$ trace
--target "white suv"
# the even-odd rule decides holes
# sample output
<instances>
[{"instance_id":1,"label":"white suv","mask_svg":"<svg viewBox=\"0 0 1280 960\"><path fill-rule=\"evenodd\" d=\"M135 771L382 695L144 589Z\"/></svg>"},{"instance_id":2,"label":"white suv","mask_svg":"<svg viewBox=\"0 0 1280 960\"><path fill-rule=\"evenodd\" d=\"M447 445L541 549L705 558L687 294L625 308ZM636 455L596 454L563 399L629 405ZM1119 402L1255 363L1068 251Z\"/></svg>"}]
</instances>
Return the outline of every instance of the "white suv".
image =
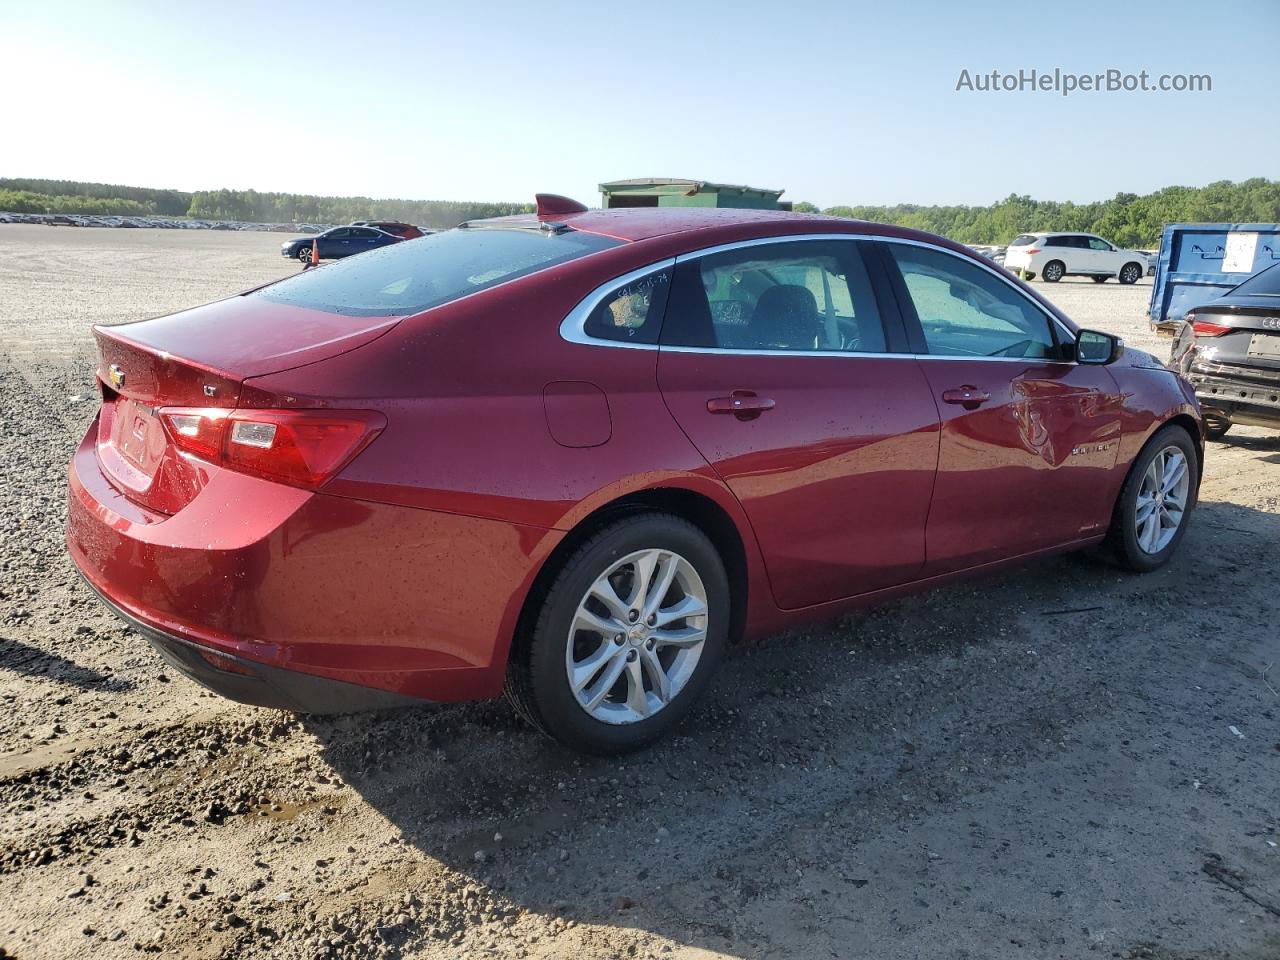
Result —
<instances>
[{"instance_id":1,"label":"white suv","mask_svg":"<svg viewBox=\"0 0 1280 960\"><path fill-rule=\"evenodd\" d=\"M1022 271L1029 280L1038 275L1046 282L1056 282L1069 275L1090 276L1096 282L1101 283L1114 276L1122 284L1132 284L1147 273L1148 258L1138 251L1122 249L1095 235L1080 233L1035 233L1018 235L1007 248L1004 261L1005 267L1014 272Z\"/></svg>"}]
</instances>

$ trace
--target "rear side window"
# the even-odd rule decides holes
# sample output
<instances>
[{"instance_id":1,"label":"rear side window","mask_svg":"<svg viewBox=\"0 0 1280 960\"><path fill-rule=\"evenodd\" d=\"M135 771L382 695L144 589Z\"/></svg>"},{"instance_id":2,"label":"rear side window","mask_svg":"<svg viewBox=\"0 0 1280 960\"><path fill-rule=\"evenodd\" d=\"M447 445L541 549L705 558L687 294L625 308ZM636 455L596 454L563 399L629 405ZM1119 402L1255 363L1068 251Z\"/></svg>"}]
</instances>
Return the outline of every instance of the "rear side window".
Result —
<instances>
[{"instance_id":1,"label":"rear side window","mask_svg":"<svg viewBox=\"0 0 1280 960\"><path fill-rule=\"evenodd\" d=\"M611 291L593 308L584 325L584 334L593 338L629 343L654 344L658 342L659 331L667 301L671 278L671 268L665 268L651 273Z\"/></svg>"},{"instance_id":2,"label":"rear side window","mask_svg":"<svg viewBox=\"0 0 1280 960\"><path fill-rule=\"evenodd\" d=\"M1054 339L1047 315L1016 290L980 266L956 256L923 247L889 244L919 321L930 355L967 358L999 357L1061 360L1063 352Z\"/></svg>"},{"instance_id":3,"label":"rear side window","mask_svg":"<svg viewBox=\"0 0 1280 960\"><path fill-rule=\"evenodd\" d=\"M267 300L349 316L392 316L416 313L514 279L619 245L622 241L574 230L553 233L523 229L491 228L459 228L381 247L295 276L251 294Z\"/></svg>"},{"instance_id":4,"label":"rear side window","mask_svg":"<svg viewBox=\"0 0 1280 960\"><path fill-rule=\"evenodd\" d=\"M1060 236L1051 236L1044 240L1043 246L1050 247L1067 247L1072 246L1072 238Z\"/></svg>"},{"instance_id":5,"label":"rear side window","mask_svg":"<svg viewBox=\"0 0 1280 960\"><path fill-rule=\"evenodd\" d=\"M1014 238L1010 245L1011 246L1019 247L1032 245L1038 240L1035 236L1027 234L1023 234Z\"/></svg>"},{"instance_id":6,"label":"rear side window","mask_svg":"<svg viewBox=\"0 0 1280 960\"><path fill-rule=\"evenodd\" d=\"M874 294L856 243L824 240L787 242L743 247L694 259L679 264L667 309L662 342L667 345L757 351L886 352L886 341Z\"/></svg>"},{"instance_id":7,"label":"rear side window","mask_svg":"<svg viewBox=\"0 0 1280 960\"><path fill-rule=\"evenodd\" d=\"M1232 294L1255 296L1280 296L1280 264L1266 269L1245 281L1232 290Z\"/></svg>"}]
</instances>

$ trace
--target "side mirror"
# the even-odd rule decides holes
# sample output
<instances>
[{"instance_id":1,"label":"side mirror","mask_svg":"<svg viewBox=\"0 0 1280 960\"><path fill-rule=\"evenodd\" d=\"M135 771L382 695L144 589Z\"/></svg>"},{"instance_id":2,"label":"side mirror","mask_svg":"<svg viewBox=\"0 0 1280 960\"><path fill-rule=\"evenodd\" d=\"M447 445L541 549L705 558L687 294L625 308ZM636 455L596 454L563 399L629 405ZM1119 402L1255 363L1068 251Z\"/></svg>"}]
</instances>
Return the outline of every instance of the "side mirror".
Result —
<instances>
[{"instance_id":1,"label":"side mirror","mask_svg":"<svg viewBox=\"0 0 1280 960\"><path fill-rule=\"evenodd\" d=\"M1076 358L1078 363L1085 364L1105 365L1113 363L1121 357L1124 351L1124 344L1122 339L1116 336L1092 330L1080 330L1076 340Z\"/></svg>"}]
</instances>

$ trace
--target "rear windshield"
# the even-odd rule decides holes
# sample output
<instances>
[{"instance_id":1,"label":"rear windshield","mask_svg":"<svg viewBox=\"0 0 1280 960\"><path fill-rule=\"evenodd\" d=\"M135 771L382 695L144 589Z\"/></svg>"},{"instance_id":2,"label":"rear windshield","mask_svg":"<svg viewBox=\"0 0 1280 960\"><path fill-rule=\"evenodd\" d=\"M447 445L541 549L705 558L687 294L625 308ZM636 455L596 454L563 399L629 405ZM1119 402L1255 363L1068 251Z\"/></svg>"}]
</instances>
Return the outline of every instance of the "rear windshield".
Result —
<instances>
[{"instance_id":1,"label":"rear windshield","mask_svg":"<svg viewBox=\"0 0 1280 960\"><path fill-rule=\"evenodd\" d=\"M359 254L306 272L259 290L255 295L274 302L305 307L348 316L390 316L417 313L466 295L621 244L619 240L571 230L556 232L486 227L453 229Z\"/></svg>"},{"instance_id":2,"label":"rear windshield","mask_svg":"<svg viewBox=\"0 0 1280 960\"><path fill-rule=\"evenodd\" d=\"M1011 242L1010 246L1027 246L1036 242L1037 238L1032 235L1024 234L1018 236Z\"/></svg>"},{"instance_id":3,"label":"rear windshield","mask_svg":"<svg viewBox=\"0 0 1280 960\"><path fill-rule=\"evenodd\" d=\"M1240 284L1230 292L1234 295L1259 296L1280 296L1280 265L1275 265L1264 270Z\"/></svg>"}]
</instances>

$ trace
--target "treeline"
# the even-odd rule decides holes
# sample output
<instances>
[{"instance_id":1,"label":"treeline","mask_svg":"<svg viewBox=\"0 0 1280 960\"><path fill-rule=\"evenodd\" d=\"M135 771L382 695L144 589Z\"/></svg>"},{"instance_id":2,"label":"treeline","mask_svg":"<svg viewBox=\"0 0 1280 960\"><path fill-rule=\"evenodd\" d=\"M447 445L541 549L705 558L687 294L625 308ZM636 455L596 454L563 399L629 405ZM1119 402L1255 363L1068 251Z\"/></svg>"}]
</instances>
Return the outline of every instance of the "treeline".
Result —
<instances>
[{"instance_id":1,"label":"treeline","mask_svg":"<svg viewBox=\"0 0 1280 960\"><path fill-rule=\"evenodd\" d=\"M1200 188L1169 187L1144 196L1123 192L1108 200L1082 204L1035 200L1028 196L1012 195L991 206L837 206L821 211L827 214L906 226L945 236L958 242L976 244L1006 244L1019 233L1043 231L1077 231L1095 233L1130 249L1157 247L1166 222L1280 222L1280 182L1255 178L1238 183L1219 181ZM796 204L796 208L814 209L811 204Z\"/></svg>"},{"instance_id":2,"label":"treeline","mask_svg":"<svg viewBox=\"0 0 1280 960\"><path fill-rule=\"evenodd\" d=\"M965 243L1002 244L1022 232L1071 230L1096 233L1126 247L1156 247L1166 222L1280 222L1280 182L1256 178L1237 183L1222 181L1203 187L1171 187L1143 196L1123 192L1108 200L1082 204L1038 200L1014 194L990 206L834 206L821 211L828 214L914 227ZM395 219L431 227L449 227L466 220L532 211L532 204L332 197L233 190L185 192L70 181L0 178L0 210L29 213L70 213L112 215L158 215L241 221L343 223L358 219ZM801 202L794 209L816 213L816 206Z\"/></svg>"},{"instance_id":3,"label":"treeline","mask_svg":"<svg viewBox=\"0 0 1280 960\"><path fill-rule=\"evenodd\" d=\"M481 202L414 200L319 196L226 189L190 192L57 180L0 178L0 210L19 213L70 213L92 215L167 216L257 222L297 222L344 223L359 219L400 220L428 227L450 227L466 220L530 212L533 204Z\"/></svg>"},{"instance_id":4,"label":"treeline","mask_svg":"<svg viewBox=\"0 0 1280 960\"><path fill-rule=\"evenodd\" d=\"M346 223L358 219L399 220L429 227L452 227L466 220L528 212L533 209L532 204L388 199L375 199L364 197L336 197L226 190L192 193L187 216L200 218L249 221Z\"/></svg>"},{"instance_id":5,"label":"treeline","mask_svg":"<svg viewBox=\"0 0 1280 960\"><path fill-rule=\"evenodd\" d=\"M22 190L0 189L0 211L16 213L49 213L112 216L154 216L156 212L153 204L120 197L100 198L72 195L51 195Z\"/></svg>"},{"instance_id":6,"label":"treeline","mask_svg":"<svg viewBox=\"0 0 1280 960\"><path fill-rule=\"evenodd\" d=\"M145 188L64 180L0 178L0 196L7 198L12 191L24 194L26 203L42 202L55 205L57 209L18 209L0 202L0 209L12 212L43 213L75 213L109 215L134 214L138 215L187 216L192 194L176 190ZM119 206L122 200L135 205L125 209Z\"/></svg>"}]
</instances>

